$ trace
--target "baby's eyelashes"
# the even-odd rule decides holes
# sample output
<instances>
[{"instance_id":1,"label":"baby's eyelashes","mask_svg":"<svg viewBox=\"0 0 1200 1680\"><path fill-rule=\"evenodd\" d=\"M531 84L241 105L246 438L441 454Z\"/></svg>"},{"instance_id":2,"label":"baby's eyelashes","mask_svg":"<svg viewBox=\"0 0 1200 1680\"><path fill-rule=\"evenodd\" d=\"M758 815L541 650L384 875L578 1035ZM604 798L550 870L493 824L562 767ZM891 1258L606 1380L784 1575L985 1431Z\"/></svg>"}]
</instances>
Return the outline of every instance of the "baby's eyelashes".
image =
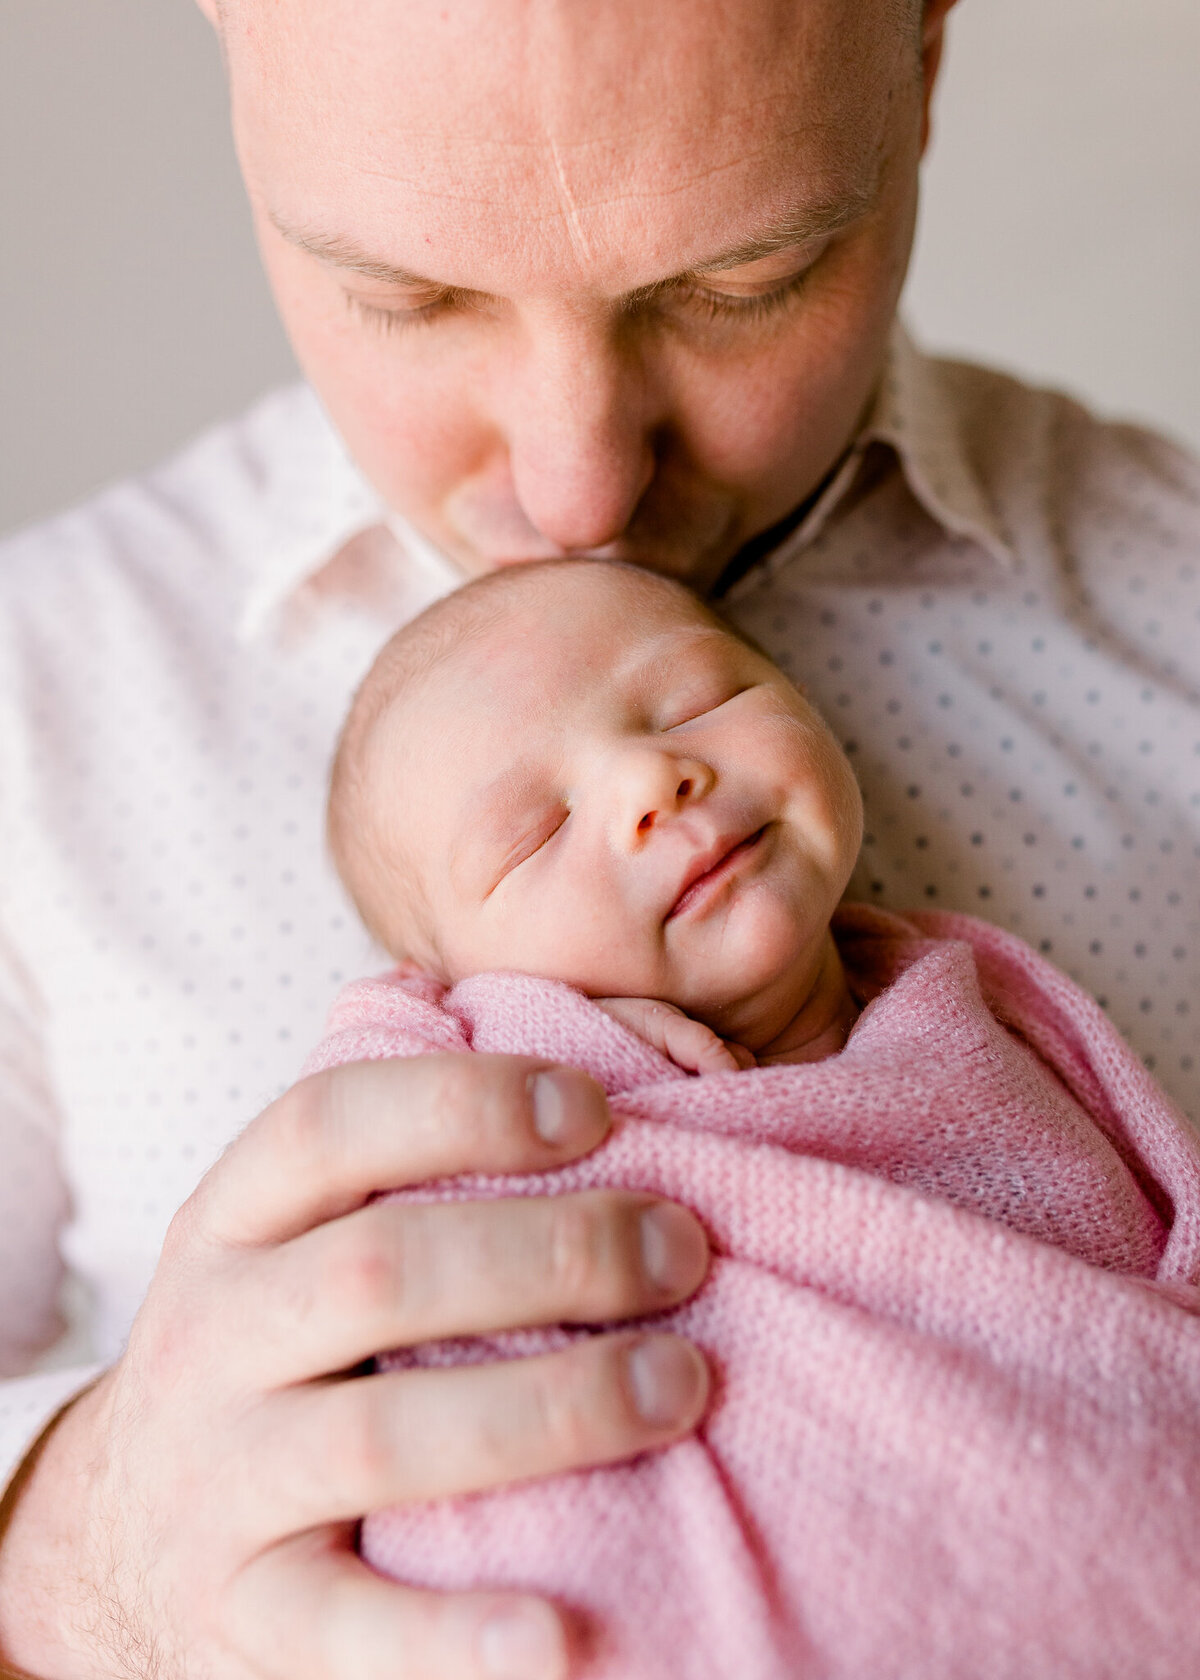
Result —
<instances>
[{"instance_id":1,"label":"baby's eyelashes","mask_svg":"<svg viewBox=\"0 0 1200 1680\"><path fill-rule=\"evenodd\" d=\"M504 853L501 860L491 871L491 883L484 896L488 897L507 876L543 849L563 828L571 812L565 805L557 804L546 808L528 827L523 827Z\"/></svg>"},{"instance_id":2,"label":"baby's eyelashes","mask_svg":"<svg viewBox=\"0 0 1200 1680\"><path fill-rule=\"evenodd\" d=\"M738 696L745 688L726 681L717 689L711 689L701 696L693 696L676 703L667 709L662 727L666 732L677 729L708 715Z\"/></svg>"},{"instance_id":3,"label":"baby's eyelashes","mask_svg":"<svg viewBox=\"0 0 1200 1680\"><path fill-rule=\"evenodd\" d=\"M745 1070L756 1065L754 1055L743 1046L722 1040L712 1029L688 1016L676 1007L658 1000L639 998L607 998L595 1000L604 1010L686 1071L698 1074L718 1073Z\"/></svg>"}]
</instances>

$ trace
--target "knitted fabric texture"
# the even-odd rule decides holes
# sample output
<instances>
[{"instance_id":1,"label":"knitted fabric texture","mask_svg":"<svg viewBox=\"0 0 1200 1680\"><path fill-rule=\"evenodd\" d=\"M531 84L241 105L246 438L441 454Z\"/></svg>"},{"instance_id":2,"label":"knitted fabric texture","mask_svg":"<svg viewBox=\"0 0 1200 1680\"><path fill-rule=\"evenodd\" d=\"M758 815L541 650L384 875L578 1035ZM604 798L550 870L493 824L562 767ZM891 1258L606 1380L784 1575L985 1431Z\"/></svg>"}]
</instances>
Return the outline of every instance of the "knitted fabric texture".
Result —
<instances>
[{"instance_id":1,"label":"knitted fabric texture","mask_svg":"<svg viewBox=\"0 0 1200 1680\"><path fill-rule=\"evenodd\" d=\"M446 990L430 980L389 976L348 987L308 1068L437 1050L522 1053L587 1069L609 1092L617 1122L608 1143L586 1160L554 1174L425 1185L420 1198L553 1193L599 1185L646 1189L688 1204L705 1221L715 1252L708 1279L691 1302L650 1322L683 1331L705 1350L715 1374L715 1401L695 1438L630 1463L467 1498L373 1513L362 1527L362 1555L391 1577L436 1587L511 1586L547 1593L574 1612L587 1680L890 1680L1129 1680L1200 1672L1200 1151L1188 1127L1090 998L1018 940L968 917L844 907L833 927L852 987L866 1006L842 1053L818 1063L696 1077L684 1073L573 989L525 975L482 975ZM590 1332L555 1328L389 1354L383 1367L454 1363L543 1351Z\"/></svg>"}]
</instances>

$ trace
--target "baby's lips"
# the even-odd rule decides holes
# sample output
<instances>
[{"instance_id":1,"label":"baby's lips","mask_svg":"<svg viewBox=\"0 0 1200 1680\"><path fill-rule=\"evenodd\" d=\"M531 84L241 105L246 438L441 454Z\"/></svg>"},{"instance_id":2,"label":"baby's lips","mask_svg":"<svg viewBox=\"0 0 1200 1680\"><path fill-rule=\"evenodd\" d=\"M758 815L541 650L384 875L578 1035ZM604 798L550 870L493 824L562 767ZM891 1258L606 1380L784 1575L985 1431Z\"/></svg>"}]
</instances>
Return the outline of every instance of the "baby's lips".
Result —
<instances>
[{"instance_id":1,"label":"baby's lips","mask_svg":"<svg viewBox=\"0 0 1200 1680\"><path fill-rule=\"evenodd\" d=\"M764 835L767 824L748 832L743 831L733 836L723 836L699 853L692 861L684 875L682 885L667 915L667 921L686 911L700 894L710 878L720 874L725 867L753 848Z\"/></svg>"}]
</instances>

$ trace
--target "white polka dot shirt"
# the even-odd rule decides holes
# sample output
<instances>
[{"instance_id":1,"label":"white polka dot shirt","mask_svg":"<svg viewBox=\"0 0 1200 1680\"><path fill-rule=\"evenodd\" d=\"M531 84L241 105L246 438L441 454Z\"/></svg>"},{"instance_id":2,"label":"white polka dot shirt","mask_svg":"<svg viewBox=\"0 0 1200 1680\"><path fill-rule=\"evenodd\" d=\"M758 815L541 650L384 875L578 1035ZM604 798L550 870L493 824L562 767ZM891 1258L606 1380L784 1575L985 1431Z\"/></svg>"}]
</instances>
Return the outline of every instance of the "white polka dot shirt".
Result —
<instances>
[{"instance_id":1,"label":"white polka dot shirt","mask_svg":"<svg viewBox=\"0 0 1200 1680\"><path fill-rule=\"evenodd\" d=\"M386 511L347 458L310 392L296 387L209 434L164 468L0 546L0 1428L0 1485L56 1410L96 1368L34 1369L57 1334L65 1269L82 1292L92 1358L114 1357L148 1284L169 1218L224 1146L297 1072L341 983L381 962L351 911L323 853L323 798L332 746L352 690L390 629L455 583L451 567ZM797 532L729 592L726 607L810 693L843 741L863 785L868 833L851 894L893 907L930 904L979 914L1017 931L1092 990L1181 1106L1200 1115L1200 465L1159 439L1094 420L1068 400L975 368L928 360L897 334L885 383L854 451Z\"/></svg>"}]
</instances>

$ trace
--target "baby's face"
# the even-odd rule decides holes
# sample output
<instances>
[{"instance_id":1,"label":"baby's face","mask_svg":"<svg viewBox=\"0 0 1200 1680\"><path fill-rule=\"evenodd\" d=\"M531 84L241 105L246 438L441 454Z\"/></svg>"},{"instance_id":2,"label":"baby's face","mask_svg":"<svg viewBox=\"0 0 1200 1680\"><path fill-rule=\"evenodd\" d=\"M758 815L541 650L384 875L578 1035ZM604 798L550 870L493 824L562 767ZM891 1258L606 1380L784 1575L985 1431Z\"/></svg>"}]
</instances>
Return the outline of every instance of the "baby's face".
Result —
<instances>
[{"instance_id":1,"label":"baby's face","mask_svg":"<svg viewBox=\"0 0 1200 1680\"><path fill-rule=\"evenodd\" d=\"M631 995L663 999L754 1047L780 1032L808 992L824 954L828 922L849 877L861 839L861 804L853 774L822 720L774 666L683 602L599 568L582 565L549 573L526 612L467 642L397 702L383 721L369 772L386 803L375 812L381 834L403 831L404 870L414 872L425 904L404 920L410 954L454 979L489 969L519 970L566 981L595 996Z\"/></svg>"}]
</instances>

